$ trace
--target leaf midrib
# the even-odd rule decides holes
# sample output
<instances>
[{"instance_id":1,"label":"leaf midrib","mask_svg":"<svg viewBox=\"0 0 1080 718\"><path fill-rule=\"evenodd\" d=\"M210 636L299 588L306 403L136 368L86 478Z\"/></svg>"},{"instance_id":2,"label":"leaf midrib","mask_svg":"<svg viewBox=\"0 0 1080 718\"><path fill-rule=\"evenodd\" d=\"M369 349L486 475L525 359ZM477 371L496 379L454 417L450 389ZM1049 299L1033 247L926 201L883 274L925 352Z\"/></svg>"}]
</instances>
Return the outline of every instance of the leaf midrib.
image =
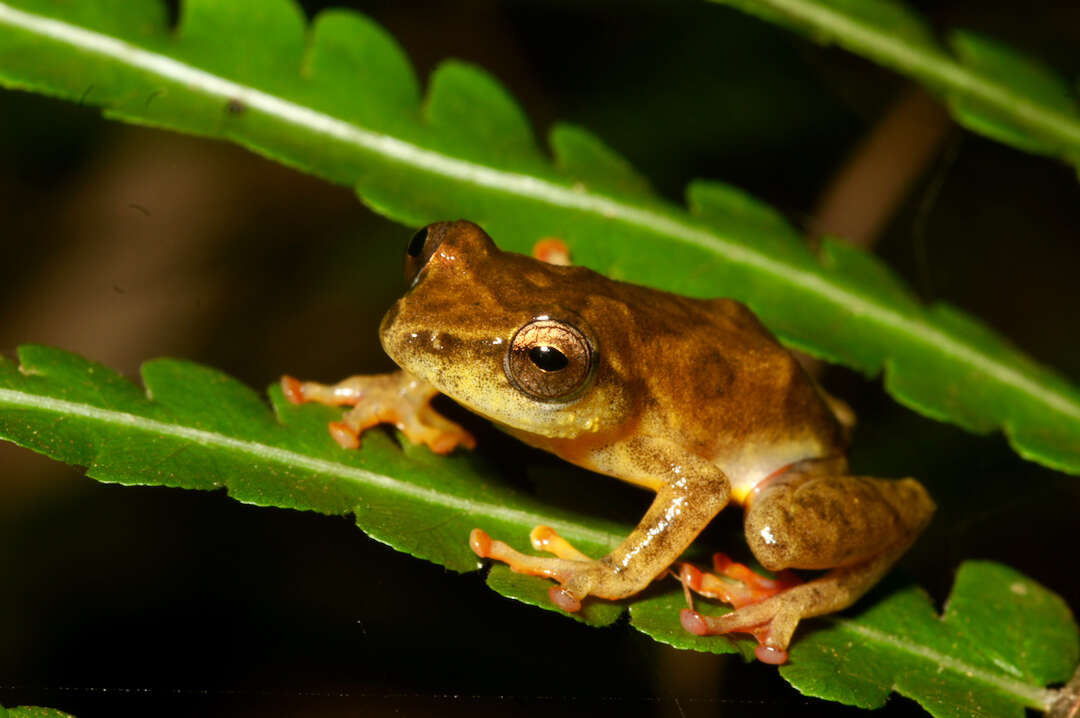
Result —
<instances>
[{"instance_id":1,"label":"leaf midrib","mask_svg":"<svg viewBox=\"0 0 1080 718\"><path fill-rule=\"evenodd\" d=\"M520 510L421 487L386 475L324 459L320 459L260 442L240 439L216 432L199 429L177 423L169 423L134 414L17 390L0 388L0 405L39 410L65 416L75 416L152 435L172 437L231 452L241 453L266 462L308 470L323 476L331 476L363 485L373 486L466 515L480 515L529 527L545 524L568 536L608 546L617 545L624 537L620 535L553 518L547 515Z\"/></svg>"},{"instance_id":2,"label":"leaf midrib","mask_svg":"<svg viewBox=\"0 0 1080 718\"><path fill-rule=\"evenodd\" d=\"M831 283L820 276L738 244L667 214L630 205L611 198L531 176L487 167L419 147L396 138L371 131L245 85L232 82L169 57L145 50L118 39L50 18L20 11L0 2L0 23L5 23L50 37L199 89L224 100L238 100L281 121L308 130L314 130L401 163L450 178L561 207L577 209L611 219L616 218L675 240L694 245L783 279L821 297L848 312L893 329L936 351L950 356L1006 386L1013 386L1050 409L1080 421L1080 404L922 321L910 320L894 310ZM1068 471L1068 465L1055 466Z\"/></svg>"},{"instance_id":3,"label":"leaf midrib","mask_svg":"<svg viewBox=\"0 0 1080 718\"><path fill-rule=\"evenodd\" d=\"M1017 698L1026 706L1046 712L1057 695L1055 691L993 673L985 669L965 662L961 659L939 652L928 646L916 644L906 640L898 635L890 633L847 619L824 616L823 620L841 629L858 634L861 639L882 645L889 649L905 653L916 658L960 675L966 679L980 682Z\"/></svg>"}]
</instances>

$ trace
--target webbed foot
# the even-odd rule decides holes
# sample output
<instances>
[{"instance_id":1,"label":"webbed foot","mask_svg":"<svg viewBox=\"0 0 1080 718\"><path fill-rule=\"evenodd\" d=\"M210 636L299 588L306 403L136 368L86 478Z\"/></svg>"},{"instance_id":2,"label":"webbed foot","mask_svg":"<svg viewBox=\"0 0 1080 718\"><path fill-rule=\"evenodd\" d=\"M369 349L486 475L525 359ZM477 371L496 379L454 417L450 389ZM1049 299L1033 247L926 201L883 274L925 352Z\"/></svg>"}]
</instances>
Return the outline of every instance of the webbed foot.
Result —
<instances>
[{"instance_id":1,"label":"webbed foot","mask_svg":"<svg viewBox=\"0 0 1080 718\"><path fill-rule=\"evenodd\" d=\"M551 528L543 525L534 528L530 533L530 541L534 549L554 554L554 558L522 554L504 542L493 539L482 529L472 529L469 540L471 549L482 558L489 558L505 563L513 572L552 578L561 584L549 588L549 599L562 610L573 613L581 610L581 601L590 594L608 598L616 598L621 596L605 595L604 578L611 571L602 561L591 558L578 550Z\"/></svg>"},{"instance_id":2,"label":"webbed foot","mask_svg":"<svg viewBox=\"0 0 1080 718\"><path fill-rule=\"evenodd\" d=\"M732 561L726 554L716 553L713 558L715 573L703 572L688 563L681 564L679 578L686 587L702 595L719 600L732 606L736 611L719 617L706 616L691 608L683 609L680 615L681 623L687 631L700 636L744 632L752 634L760 644L755 650L756 657L764 663L781 664L787 661L787 643L801 615L797 611L793 617L783 615L785 601L775 601L775 610L753 611L749 608L772 603L787 591L804 583L795 574L787 570L777 573L775 578L764 577L743 564ZM780 638L784 631L774 631L774 621L779 625L792 624L786 639Z\"/></svg>"},{"instance_id":3,"label":"webbed foot","mask_svg":"<svg viewBox=\"0 0 1080 718\"><path fill-rule=\"evenodd\" d=\"M796 626L804 614L801 602L788 600L790 591L741 608L721 616L706 616L690 608L681 610L680 618L683 628L697 636L720 635L735 632L752 634L759 644L755 649L755 655L761 662L778 665L788 661L787 649Z\"/></svg>"},{"instance_id":4,"label":"webbed foot","mask_svg":"<svg viewBox=\"0 0 1080 718\"><path fill-rule=\"evenodd\" d=\"M330 422L327 427L331 435L342 447L354 449L360 447L360 437L364 431L383 423L394 424L412 443L423 443L436 453L447 454L459 445L472 449L476 443L470 433L458 424L445 418L431 407L430 402L439 392L431 385L403 371L393 373L365 376L354 376L332 385L301 381L286 375L281 378L282 391L292 404L314 402L334 406L353 406L339 421Z\"/></svg>"},{"instance_id":5,"label":"webbed foot","mask_svg":"<svg viewBox=\"0 0 1080 718\"><path fill-rule=\"evenodd\" d=\"M763 600L802 583L802 580L790 571L785 570L778 573L774 579L762 575L745 565L734 561L724 553L716 553L713 557L713 569L715 573L703 572L688 563L681 564L679 578L683 584L698 594L719 600L732 606L737 609Z\"/></svg>"}]
</instances>

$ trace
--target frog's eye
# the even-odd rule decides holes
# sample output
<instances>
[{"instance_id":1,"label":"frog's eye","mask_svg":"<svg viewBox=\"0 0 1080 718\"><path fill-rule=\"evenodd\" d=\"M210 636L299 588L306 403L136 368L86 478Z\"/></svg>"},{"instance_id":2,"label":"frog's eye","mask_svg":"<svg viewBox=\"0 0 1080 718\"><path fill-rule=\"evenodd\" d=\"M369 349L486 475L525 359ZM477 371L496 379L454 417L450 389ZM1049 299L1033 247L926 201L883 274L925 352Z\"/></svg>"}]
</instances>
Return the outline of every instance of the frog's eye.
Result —
<instances>
[{"instance_id":1,"label":"frog's eye","mask_svg":"<svg viewBox=\"0 0 1080 718\"><path fill-rule=\"evenodd\" d=\"M414 284L419 273L428 262L443 240L445 233L439 230L438 225L429 225L415 232L409 243L405 260L405 277L410 286Z\"/></svg>"},{"instance_id":2,"label":"frog's eye","mask_svg":"<svg viewBox=\"0 0 1080 718\"><path fill-rule=\"evenodd\" d=\"M423 227L414 234L407 249L407 253L412 257L416 257L421 254L428 235L428 227Z\"/></svg>"},{"instance_id":3,"label":"frog's eye","mask_svg":"<svg viewBox=\"0 0 1080 718\"><path fill-rule=\"evenodd\" d=\"M519 329L511 340L505 362L505 370L512 383L520 390L534 399L545 401L564 401L570 399L586 385L593 372L593 349L584 333L568 322L545 318L530 321Z\"/></svg>"}]
</instances>

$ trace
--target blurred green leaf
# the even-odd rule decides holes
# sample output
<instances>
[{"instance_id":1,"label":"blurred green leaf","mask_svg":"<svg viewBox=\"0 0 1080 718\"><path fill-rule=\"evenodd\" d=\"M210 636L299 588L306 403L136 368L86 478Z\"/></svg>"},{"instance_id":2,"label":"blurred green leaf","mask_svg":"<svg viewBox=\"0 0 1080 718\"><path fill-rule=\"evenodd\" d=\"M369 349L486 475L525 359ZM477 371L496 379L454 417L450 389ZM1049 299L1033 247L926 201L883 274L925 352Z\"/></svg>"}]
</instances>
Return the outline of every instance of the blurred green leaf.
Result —
<instances>
[{"instance_id":1,"label":"blurred green leaf","mask_svg":"<svg viewBox=\"0 0 1080 718\"><path fill-rule=\"evenodd\" d=\"M1080 118L1076 95L1064 78L1038 60L998 42L961 29L950 33L949 41L955 55L949 55L936 41L928 25L914 12L894 0L713 0L805 33L818 42L836 44L915 79L944 96L956 121L969 129L1025 151L1059 157L1080 168Z\"/></svg>"},{"instance_id":2,"label":"blurred green leaf","mask_svg":"<svg viewBox=\"0 0 1080 718\"><path fill-rule=\"evenodd\" d=\"M967 31L958 30L950 34L949 43L960 62L972 71L986 77L993 78L1016 97L1026 98L1026 103L1044 108L1080 125L1080 115L1073 92L1064 78L1037 59L1025 55L995 40ZM1052 155L1060 154L1059 145L1017 121L1016 111L1006 111L992 103L967 93L950 91L947 95L950 108L959 122L970 129L1002 142L1029 152ZM1079 156L1074 147L1066 152L1074 161Z\"/></svg>"},{"instance_id":3,"label":"blurred green leaf","mask_svg":"<svg viewBox=\"0 0 1080 718\"><path fill-rule=\"evenodd\" d=\"M569 242L575 261L613 276L694 296L726 296L744 301L788 344L871 374L884 370L887 388L902 402L930 416L978 431L1004 430L1020 455L1064 471L1080 474L1080 394L1070 385L955 309L918 305L890 270L870 256L830 244L821 263L777 213L738 190L716 183L694 182L688 190L689 212L658 199L625 161L583 129L558 126L552 131L553 163L541 151L521 110L495 80L475 67L452 61L435 70L424 102L406 58L387 34L360 14L334 10L319 14L304 37L303 15L291 0L237 0L228 4L199 0L183 2L178 31L168 30L159 1L95 0L73 4L51 0L0 1L0 83L104 107L110 117L230 140L324 178L355 186L364 201L381 213L410 225L463 216L482 224L503 247L525 252L541 236L559 236ZM941 62L919 21L897 5L815 4L793 3L856 24L862 36L877 38L885 21L895 23L892 39L913 57Z\"/></svg>"},{"instance_id":4,"label":"blurred green leaf","mask_svg":"<svg viewBox=\"0 0 1080 718\"><path fill-rule=\"evenodd\" d=\"M0 718L75 718L74 715L56 709L34 706L19 706L7 709L0 705Z\"/></svg>"}]
</instances>

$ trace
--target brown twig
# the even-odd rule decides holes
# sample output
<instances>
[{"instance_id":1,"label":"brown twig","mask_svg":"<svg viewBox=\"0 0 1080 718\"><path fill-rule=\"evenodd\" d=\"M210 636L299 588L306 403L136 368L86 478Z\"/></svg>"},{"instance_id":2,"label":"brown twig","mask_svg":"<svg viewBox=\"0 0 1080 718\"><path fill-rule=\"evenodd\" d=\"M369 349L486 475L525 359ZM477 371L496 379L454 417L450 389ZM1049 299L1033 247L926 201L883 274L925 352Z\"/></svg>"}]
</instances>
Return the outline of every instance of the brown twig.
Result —
<instances>
[{"instance_id":1,"label":"brown twig","mask_svg":"<svg viewBox=\"0 0 1080 718\"><path fill-rule=\"evenodd\" d=\"M1058 698L1054 701L1046 715L1050 718L1077 718L1080 714L1080 665L1072 677L1060 690Z\"/></svg>"},{"instance_id":2,"label":"brown twig","mask_svg":"<svg viewBox=\"0 0 1080 718\"><path fill-rule=\"evenodd\" d=\"M938 101L918 87L911 87L886 112L884 116L861 141L829 183L817 205L814 236L833 234L861 247L872 246L900 206L915 182L923 173L938 152L951 124L948 114Z\"/></svg>"}]
</instances>

